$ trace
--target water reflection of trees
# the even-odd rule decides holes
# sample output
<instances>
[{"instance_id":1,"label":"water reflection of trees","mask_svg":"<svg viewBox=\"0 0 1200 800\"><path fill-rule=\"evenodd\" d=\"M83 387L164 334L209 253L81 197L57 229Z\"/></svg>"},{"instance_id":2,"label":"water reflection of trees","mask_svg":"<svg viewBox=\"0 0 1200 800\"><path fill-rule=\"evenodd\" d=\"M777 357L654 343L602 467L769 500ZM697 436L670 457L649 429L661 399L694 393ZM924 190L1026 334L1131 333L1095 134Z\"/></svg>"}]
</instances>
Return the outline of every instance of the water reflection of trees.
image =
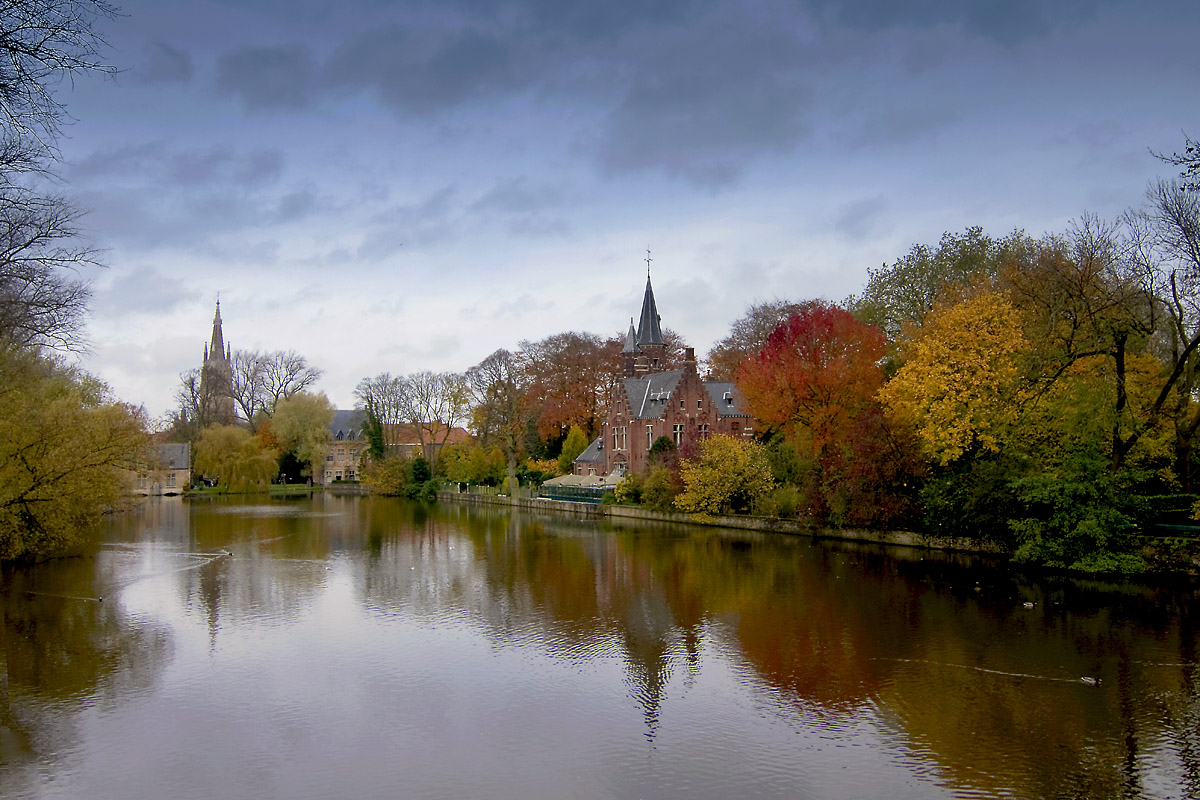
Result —
<instances>
[{"instance_id":1,"label":"water reflection of trees","mask_svg":"<svg viewBox=\"0 0 1200 800\"><path fill-rule=\"evenodd\" d=\"M426 518L411 539L381 534L376 567L367 580L369 601L381 607L400 602L416 613L464 613L502 641L533 646L554 657L581 662L598 657L621 657L631 694L642 706L652 736L674 674L695 674L706 651L718 646L738 654L764 684L764 702L798 711L798 721L820 716L833 728L871 714L917 768L951 788L1007 791L1020 796L1118 796L1145 793L1150 776L1174 775L1195 794L1200 785L1196 645L1186 601L1177 591L1026 581L977 560L750 534L711 535L673 527L620 527L595 536L595 525L512 515L496 510L450 507ZM470 554L451 551L464 529L472 546ZM1083 685L1080 676L1100 676L1100 689Z\"/></svg>"},{"instance_id":2,"label":"water reflection of trees","mask_svg":"<svg viewBox=\"0 0 1200 800\"><path fill-rule=\"evenodd\" d=\"M135 624L126 617L119 598L110 594L114 584L106 577L114 557L101 553L39 565L4 569L0 601L4 647L0 654L0 672L4 677L0 695L0 796L19 794L39 785L36 773L42 760L70 749L77 742L77 718L88 706L109 704L123 697L148 691L158 679L173 647L169 628L141 621Z\"/></svg>"}]
</instances>

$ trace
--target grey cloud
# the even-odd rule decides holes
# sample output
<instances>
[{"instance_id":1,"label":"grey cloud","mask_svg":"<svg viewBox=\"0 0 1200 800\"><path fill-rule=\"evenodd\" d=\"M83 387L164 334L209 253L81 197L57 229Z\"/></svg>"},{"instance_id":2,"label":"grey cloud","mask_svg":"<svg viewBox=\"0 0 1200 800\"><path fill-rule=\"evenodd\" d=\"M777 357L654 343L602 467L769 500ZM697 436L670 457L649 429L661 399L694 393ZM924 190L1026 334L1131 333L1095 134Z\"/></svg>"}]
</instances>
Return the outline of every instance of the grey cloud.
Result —
<instances>
[{"instance_id":1,"label":"grey cloud","mask_svg":"<svg viewBox=\"0 0 1200 800\"><path fill-rule=\"evenodd\" d=\"M473 208L477 210L507 213L523 213L560 205L563 201L563 191L557 187L546 185L533 185L526 177L522 176L517 178L506 180L498 183L475 202Z\"/></svg>"},{"instance_id":2,"label":"grey cloud","mask_svg":"<svg viewBox=\"0 0 1200 800\"><path fill-rule=\"evenodd\" d=\"M100 293L96 305L98 309L108 309L116 316L130 313L149 312L165 312L195 300L196 292L185 287L175 278L169 278L150 266L139 266L129 272L116 277L106 291Z\"/></svg>"},{"instance_id":3,"label":"grey cloud","mask_svg":"<svg viewBox=\"0 0 1200 800\"><path fill-rule=\"evenodd\" d=\"M957 0L911 0L901 3L890 0L811 0L811 4L820 16L834 20L848 27L872 31L901 27L926 28L939 25L955 25L971 35L1005 44L1013 44L1048 33L1057 26L1079 24L1095 16L1098 6L1115 4L1120 1L1106 3L1093 0L974 0L968 3Z\"/></svg>"},{"instance_id":4,"label":"grey cloud","mask_svg":"<svg viewBox=\"0 0 1200 800\"><path fill-rule=\"evenodd\" d=\"M276 216L277 220L283 222L295 221L304 218L314 211L317 205L317 200L313 193L306 188L283 195L278 202Z\"/></svg>"},{"instance_id":5,"label":"grey cloud","mask_svg":"<svg viewBox=\"0 0 1200 800\"><path fill-rule=\"evenodd\" d=\"M109 178L113 177L132 176L139 177L163 159L166 148L162 142L148 142L95 151L70 167L69 176L72 181L82 181L99 177Z\"/></svg>"},{"instance_id":6,"label":"grey cloud","mask_svg":"<svg viewBox=\"0 0 1200 800\"><path fill-rule=\"evenodd\" d=\"M558 187L547 185L533 185L524 176L500 182L478 199L470 208L474 211L498 216L507 220L508 230L515 235L537 238L567 235L571 230L570 224L560 216L552 212L564 208L564 192Z\"/></svg>"},{"instance_id":7,"label":"grey cloud","mask_svg":"<svg viewBox=\"0 0 1200 800\"><path fill-rule=\"evenodd\" d=\"M194 74L194 68L190 54L165 42L157 41L146 45L143 63L133 72L134 78L144 83L185 83L191 80Z\"/></svg>"},{"instance_id":8,"label":"grey cloud","mask_svg":"<svg viewBox=\"0 0 1200 800\"><path fill-rule=\"evenodd\" d=\"M275 183L282 174L284 161L281 152L275 149L261 148L245 153L222 147L214 147L207 150L195 150L181 151L172 155L167 164L167 176L171 181L190 185L213 184L234 184L246 187L260 186Z\"/></svg>"},{"instance_id":9,"label":"grey cloud","mask_svg":"<svg viewBox=\"0 0 1200 800\"><path fill-rule=\"evenodd\" d=\"M639 66L627 95L608 117L599 154L600 165L614 172L651 168L704 185L719 185L731 182L755 156L765 151L783 152L791 149L807 132L805 117L812 103L812 93L797 68L796 50L803 46L790 32L761 29L732 30L715 17L708 29L691 33Z\"/></svg>"},{"instance_id":10,"label":"grey cloud","mask_svg":"<svg viewBox=\"0 0 1200 800\"><path fill-rule=\"evenodd\" d=\"M376 217L370 230L356 252L356 258L360 260L376 260L396 256L402 247L420 247L448 239L456 228L459 208L454 187L445 187L414 203L399 205Z\"/></svg>"},{"instance_id":11,"label":"grey cloud","mask_svg":"<svg viewBox=\"0 0 1200 800\"><path fill-rule=\"evenodd\" d=\"M890 109L873 112L849 138L850 143L862 147L869 147L884 144L894 144L909 143L930 137L938 131L954 122L958 116L956 112L949 108L908 107L899 109Z\"/></svg>"},{"instance_id":12,"label":"grey cloud","mask_svg":"<svg viewBox=\"0 0 1200 800\"><path fill-rule=\"evenodd\" d=\"M491 315L492 319L497 320L508 318L521 318L532 311L541 310L551 310L555 305L547 300L540 301L531 295L527 293L513 299L499 303Z\"/></svg>"},{"instance_id":13,"label":"grey cloud","mask_svg":"<svg viewBox=\"0 0 1200 800\"><path fill-rule=\"evenodd\" d=\"M248 108L270 110L299 110L309 107L315 99L315 80L317 73L317 63L308 47L296 44L282 46L242 47L227 52L220 56L217 67L217 85L219 89L240 98Z\"/></svg>"},{"instance_id":14,"label":"grey cloud","mask_svg":"<svg viewBox=\"0 0 1200 800\"><path fill-rule=\"evenodd\" d=\"M476 29L453 31L414 31L395 24L370 31L346 42L335 51L323 69L328 86L341 90L366 90L374 93L384 105L399 113L429 114L457 106L472 98L522 88L531 78L519 65L511 44L491 33Z\"/></svg>"},{"instance_id":15,"label":"grey cloud","mask_svg":"<svg viewBox=\"0 0 1200 800\"><path fill-rule=\"evenodd\" d=\"M879 232L883 218L888 208L888 203L883 195L860 199L843 205L838 209L834 222L834 228L844 239L861 240Z\"/></svg>"}]
</instances>

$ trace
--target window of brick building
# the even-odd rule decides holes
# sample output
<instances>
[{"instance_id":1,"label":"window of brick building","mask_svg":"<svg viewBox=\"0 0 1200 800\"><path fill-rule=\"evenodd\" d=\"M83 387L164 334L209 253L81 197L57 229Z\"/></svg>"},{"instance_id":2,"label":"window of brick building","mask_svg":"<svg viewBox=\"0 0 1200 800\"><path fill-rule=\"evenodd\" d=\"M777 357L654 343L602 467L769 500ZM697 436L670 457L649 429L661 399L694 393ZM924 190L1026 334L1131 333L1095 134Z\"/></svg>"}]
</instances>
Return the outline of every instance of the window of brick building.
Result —
<instances>
[{"instance_id":1,"label":"window of brick building","mask_svg":"<svg viewBox=\"0 0 1200 800\"><path fill-rule=\"evenodd\" d=\"M653 445L653 435L654 427L651 423L646 426L646 443L648 448Z\"/></svg>"},{"instance_id":2,"label":"window of brick building","mask_svg":"<svg viewBox=\"0 0 1200 800\"><path fill-rule=\"evenodd\" d=\"M683 436L684 424L675 424L673 430L674 441L677 446L682 444L683 440Z\"/></svg>"}]
</instances>

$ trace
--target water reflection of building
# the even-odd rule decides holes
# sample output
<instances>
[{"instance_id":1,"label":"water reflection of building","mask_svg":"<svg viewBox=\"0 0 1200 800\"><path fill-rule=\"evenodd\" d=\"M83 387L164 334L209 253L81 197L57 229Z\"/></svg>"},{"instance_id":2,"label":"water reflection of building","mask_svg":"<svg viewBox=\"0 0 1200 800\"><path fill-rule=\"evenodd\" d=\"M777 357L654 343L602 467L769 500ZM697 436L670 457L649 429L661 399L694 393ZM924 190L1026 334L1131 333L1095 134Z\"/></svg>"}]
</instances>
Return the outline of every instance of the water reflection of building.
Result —
<instances>
[{"instance_id":1,"label":"water reflection of building","mask_svg":"<svg viewBox=\"0 0 1200 800\"><path fill-rule=\"evenodd\" d=\"M190 443L165 443L156 445L155 451L156 461L134 471L134 494L153 496L179 494L188 488L191 480Z\"/></svg>"}]
</instances>

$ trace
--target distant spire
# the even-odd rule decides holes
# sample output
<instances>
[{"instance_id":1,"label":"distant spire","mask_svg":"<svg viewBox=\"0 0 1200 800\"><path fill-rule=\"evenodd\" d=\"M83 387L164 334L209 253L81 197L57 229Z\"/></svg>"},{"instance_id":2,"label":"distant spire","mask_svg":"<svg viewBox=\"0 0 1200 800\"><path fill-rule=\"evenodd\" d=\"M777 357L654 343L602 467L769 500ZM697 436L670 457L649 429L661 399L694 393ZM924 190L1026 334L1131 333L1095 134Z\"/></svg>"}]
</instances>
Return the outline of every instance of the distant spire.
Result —
<instances>
[{"instance_id":1,"label":"distant spire","mask_svg":"<svg viewBox=\"0 0 1200 800\"><path fill-rule=\"evenodd\" d=\"M650 278L648 274L641 314L637 332L637 342L638 346L655 345L665 345L660 326L660 318L657 310Z\"/></svg>"},{"instance_id":2,"label":"distant spire","mask_svg":"<svg viewBox=\"0 0 1200 800\"><path fill-rule=\"evenodd\" d=\"M631 317L628 331L622 353L628 354L632 353L635 354L639 352L637 341L637 336L634 327L633 317Z\"/></svg>"},{"instance_id":3,"label":"distant spire","mask_svg":"<svg viewBox=\"0 0 1200 800\"><path fill-rule=\"evenodd\" d=\"M214 358L225 358L227 350L224 343L223 334L222 322L220 314L219 295L218 296L214 317L211 342L209 349L209 354Z\"/></svg>"}]
</instances>

